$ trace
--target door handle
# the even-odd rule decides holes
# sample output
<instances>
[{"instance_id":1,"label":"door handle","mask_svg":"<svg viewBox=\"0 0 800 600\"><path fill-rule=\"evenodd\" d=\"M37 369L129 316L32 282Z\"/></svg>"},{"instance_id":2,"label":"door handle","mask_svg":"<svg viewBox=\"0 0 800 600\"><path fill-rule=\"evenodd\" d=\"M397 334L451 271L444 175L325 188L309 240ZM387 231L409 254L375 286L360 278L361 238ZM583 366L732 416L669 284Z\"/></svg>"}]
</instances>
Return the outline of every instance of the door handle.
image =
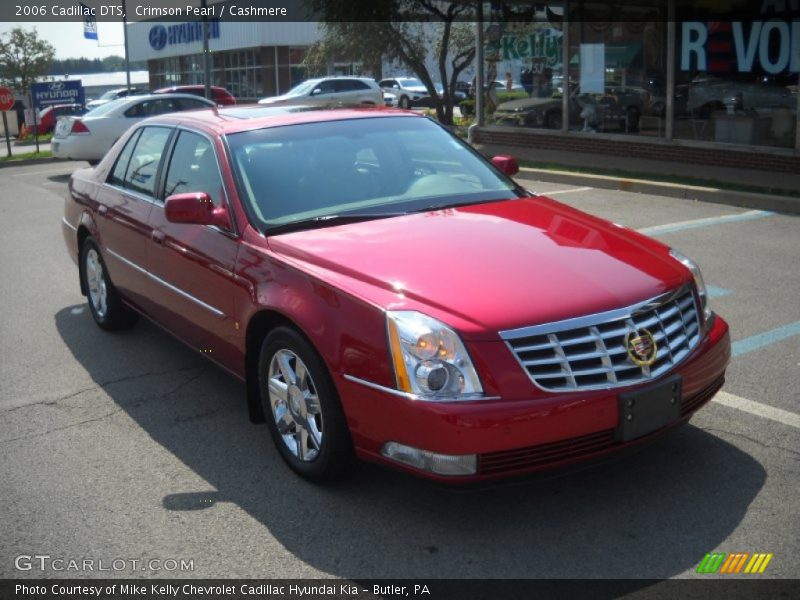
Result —
<instances>
[{"instance_id":1,"label":"door handle","mask_svg":"<svg viewBox=\"0 0 800 600\"><path fill-rule=\"evenodd\" d=\"M98 212L100 216L106 216L108 210L107 206L103 205L99 205L98 208Z\"/></svg>"},{"instance_id":2,"label":"door handle","mask_svg":"<svg viewBox=\"0 0 800 600\"><path fill-rule=\"evenodd\" d=\"M155 243L159 244L163 244L165 240L166 236L165 235L162 231L158 230L153 230L151 234L151 238Z\"/></svg>"}]
</instances>

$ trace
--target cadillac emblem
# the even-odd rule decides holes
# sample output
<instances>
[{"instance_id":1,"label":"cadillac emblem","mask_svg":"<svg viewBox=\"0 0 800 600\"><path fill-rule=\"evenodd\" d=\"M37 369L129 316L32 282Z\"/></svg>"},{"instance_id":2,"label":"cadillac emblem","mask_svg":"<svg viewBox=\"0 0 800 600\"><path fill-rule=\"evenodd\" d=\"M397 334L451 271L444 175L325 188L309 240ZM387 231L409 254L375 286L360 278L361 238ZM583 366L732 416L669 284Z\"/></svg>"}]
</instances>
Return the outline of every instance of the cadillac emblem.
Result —
<instances>
[{"instance_id":1,"label":"cadillac emblem","mask_svg":"<svg viewBox=\"0 0 800 600\"><path fill-rule=\"evenodd\" d=\"M651 333L645 329L629 331L625 339L625 345L628 355L632 362L639 366L650 366L656 361L657 353L657 348L656 343Z\"/></svg>"}]
</instances>

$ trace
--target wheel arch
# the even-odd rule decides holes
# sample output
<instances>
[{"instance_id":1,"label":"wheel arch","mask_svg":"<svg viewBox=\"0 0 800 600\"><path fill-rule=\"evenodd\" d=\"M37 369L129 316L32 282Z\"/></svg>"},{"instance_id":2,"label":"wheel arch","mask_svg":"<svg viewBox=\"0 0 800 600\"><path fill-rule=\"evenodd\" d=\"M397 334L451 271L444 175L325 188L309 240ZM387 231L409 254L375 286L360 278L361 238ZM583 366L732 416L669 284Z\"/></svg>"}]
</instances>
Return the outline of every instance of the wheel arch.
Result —
<instances>
[{"instance_id":1,"label":"wheel arch","mask_svg":"<svg viewBox=\"0 0 800 600\"><path fill-rule=\"evenodd\" d=\"M81 223L77 230L78 265L79 271L80 291L83 296L87 296L88 294L85 283L84 271L85 267L81 258L83 245L85 241L91 234L90 230L85 224Z\"/></svg>"},{"instance_id":2,"label":"wheel arch","mask_svg":"<svg viewBox=\"0 0 800 600\"><path fill-rule=\"evenodd\" d=\"M260 400L260 392L258 384L258 366L262 342L271 331L280 326L288 327L296 331L320 354L316 347L300 326L293 320L281 312L271 308L265 308L253 314L247 324L245 335L245 378L249 420L254 423L266 423L266 418ZM326 364L323 357L322 362Z\"/></svg>"}]
</instances>

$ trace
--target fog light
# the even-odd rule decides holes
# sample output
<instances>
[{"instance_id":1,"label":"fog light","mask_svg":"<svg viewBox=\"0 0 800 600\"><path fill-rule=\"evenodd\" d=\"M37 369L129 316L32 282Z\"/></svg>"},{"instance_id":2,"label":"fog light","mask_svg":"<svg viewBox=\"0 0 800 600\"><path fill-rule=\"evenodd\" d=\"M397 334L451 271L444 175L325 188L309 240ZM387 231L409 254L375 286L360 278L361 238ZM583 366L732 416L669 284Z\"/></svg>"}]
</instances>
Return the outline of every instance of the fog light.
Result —
<instances>
[{"instance_id":1,"label":"fog light","mask_svg":"<svg viewBox=\"0 0 800 600\"><path fill-rule=\"evenodd\" d=\"M422 470L442 475L456 476L461 475L474 475L477 470L477 458L475 454L465 455L451 455L439 454L415 448L394 442L388 442L381 448L381 455L406 465Z\"/></svg>"}]
</instances>

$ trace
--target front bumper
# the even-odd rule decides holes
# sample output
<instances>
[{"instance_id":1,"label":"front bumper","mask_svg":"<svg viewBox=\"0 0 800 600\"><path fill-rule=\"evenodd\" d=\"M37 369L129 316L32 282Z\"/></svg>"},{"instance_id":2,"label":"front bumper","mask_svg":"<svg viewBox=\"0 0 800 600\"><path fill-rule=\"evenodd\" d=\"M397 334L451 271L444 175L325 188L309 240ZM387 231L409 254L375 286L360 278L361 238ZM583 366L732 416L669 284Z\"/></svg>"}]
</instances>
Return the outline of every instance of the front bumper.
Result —
<instances>
[{"instance_id":1,"label":"front bumper","mask_svg":"<svg viewBox=\"0 0 800 600\"><path fill-rule=\"evenodd\" d=\"M618 424L618 395L652 383L616 389L569 393L544 393L530 385L529 398L519 398L502 395L501 399L470 402L427 402L402 398L338 376L336 382L344 405L357 453L362 459L383 463L443 482L467 482L511 476L562 466L639 444L689 419L695 411L712 398L721 386L730 356L730 341L727 323L717 315L710 330L688 358L667 375L680 374L684 382L680 419L660 430L628 442L615 442L614 431ZM468 476L442 476L409 468L383 457L379 452L385 442L394 442L445 455L478 454L477 474Z\"/></svg>"}]
</instances>

